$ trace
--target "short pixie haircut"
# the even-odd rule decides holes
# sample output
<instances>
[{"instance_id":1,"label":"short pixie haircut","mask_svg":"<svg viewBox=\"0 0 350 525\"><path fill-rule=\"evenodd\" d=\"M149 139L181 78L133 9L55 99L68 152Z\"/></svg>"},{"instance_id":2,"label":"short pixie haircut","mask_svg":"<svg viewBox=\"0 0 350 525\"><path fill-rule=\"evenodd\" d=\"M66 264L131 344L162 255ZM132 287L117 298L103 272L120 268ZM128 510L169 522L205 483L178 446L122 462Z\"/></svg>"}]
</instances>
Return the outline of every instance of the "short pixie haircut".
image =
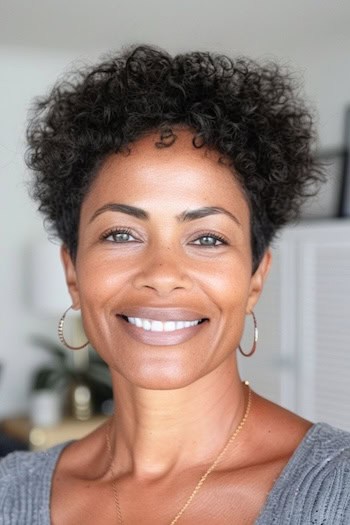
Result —
<instances>
[{"instance_id":1,"label":"short pixie haircut","mask_svg":"<svg viewBox=\"0 0 350 525\"><path fill-rule=\"evenodd\" d=\"M185 126L193 132L193 145L198 148L205 146L218 152L221 161L232 167L232 174L239 181L250 207L252 260L253 273L278 230L288 222L297 218L300 207L304 199L323 177L322 172L314 157L313 146L316 139L312 114L299 96L299 88L292 75L284 68L273 62L262 64L244 57L232 59L224 55L206 52L190 52L173 56L156 47L144 45L129 47L116 54L111 54L99 64L74 71L55 85L47 97L35 99L27 132L28 148L26 156L27 165L33 170L32 196L39 202L39 210L44 213L48 226L64 243L75 261L78 245L78 227L82 202L104 159L111 154L127 149L135 141L151 131L160 132L157 147L170 147L176 138L176 126Z\"/></svg>"}]
</instances>

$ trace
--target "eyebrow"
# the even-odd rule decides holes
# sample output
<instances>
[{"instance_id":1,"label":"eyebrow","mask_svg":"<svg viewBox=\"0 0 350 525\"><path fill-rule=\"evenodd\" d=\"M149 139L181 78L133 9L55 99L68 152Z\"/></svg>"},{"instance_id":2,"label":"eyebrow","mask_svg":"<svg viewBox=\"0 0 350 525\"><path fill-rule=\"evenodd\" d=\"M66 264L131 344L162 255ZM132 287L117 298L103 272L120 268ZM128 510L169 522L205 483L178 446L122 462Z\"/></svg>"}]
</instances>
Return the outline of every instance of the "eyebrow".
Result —
<instances>
[{"instance_id":1,"label":"eyebrow","mask_svg":"<svg viewBox=\"0 0 350 525\"><path fill-rule=\"evenodd\" d=\"M204 207L192 210L186 210L178 215L175 216L178 222L182 223L191 221L208 216L218 214L224 214L234 221L237 225L241 227L241 224L235 215L224 208L217 206L211 206L209 207ZM108 211L124 213L141 220L148 221L150 217L149 213L142 209L134 206L116 203L107 203L95 211L89 222L90 223L97 217L103 213Z\"/></svg>"}]
</instances>

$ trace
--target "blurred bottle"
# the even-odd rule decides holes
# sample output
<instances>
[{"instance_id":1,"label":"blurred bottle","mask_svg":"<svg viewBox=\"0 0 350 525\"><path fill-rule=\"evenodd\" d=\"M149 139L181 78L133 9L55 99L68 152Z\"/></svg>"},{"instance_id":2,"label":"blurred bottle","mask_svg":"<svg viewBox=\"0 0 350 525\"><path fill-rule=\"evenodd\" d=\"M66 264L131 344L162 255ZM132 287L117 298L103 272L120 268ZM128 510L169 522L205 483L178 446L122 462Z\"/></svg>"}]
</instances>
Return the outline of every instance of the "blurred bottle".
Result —
<instances>
[{"instance_id":1,"label":"blurred bottle","mask_svg":"<svg viewBox=\"0 0 350 525\"><path fill-rule=\"evenodd\" d=\"M88 384L82 380L77 379L70 385L68 398L70 407L70 412L73 417L78 420L83 421L89 420L92 416L93 411L92 406L92 399L91 390Z\"/></svg>"}]
</instances>

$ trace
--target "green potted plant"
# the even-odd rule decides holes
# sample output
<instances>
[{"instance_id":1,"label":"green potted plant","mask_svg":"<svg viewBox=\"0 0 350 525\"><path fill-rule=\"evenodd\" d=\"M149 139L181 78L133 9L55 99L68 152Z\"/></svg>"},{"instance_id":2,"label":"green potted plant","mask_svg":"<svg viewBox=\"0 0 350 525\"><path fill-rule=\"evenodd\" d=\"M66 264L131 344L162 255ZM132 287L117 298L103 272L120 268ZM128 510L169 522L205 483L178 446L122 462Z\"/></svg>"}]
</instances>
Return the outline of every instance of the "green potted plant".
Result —
<instances>
[{"instance_id":1,"label":"green potted plant","mask_svg":"<svg viewBox=\"0 0 350 525\"><path fill-rule=\"evenodd\" d=\"M41 410L41 415L48 410L45 404L49 405L49 401L36 401L40 399L59 398L61 405L61 415L71 415L79 419L87 419L94 413L102 413L103 402L113 398L110 373L108 367L91 346L79 351L68 352L60 344L42 336L34 336L30 339L39 347L49 352L54 358L52 364L45 365L36 370L32 378L31 388L32 392L32 401L36 400L34 404L32 419L36 420Z\"/></svg>"}]
</instances>

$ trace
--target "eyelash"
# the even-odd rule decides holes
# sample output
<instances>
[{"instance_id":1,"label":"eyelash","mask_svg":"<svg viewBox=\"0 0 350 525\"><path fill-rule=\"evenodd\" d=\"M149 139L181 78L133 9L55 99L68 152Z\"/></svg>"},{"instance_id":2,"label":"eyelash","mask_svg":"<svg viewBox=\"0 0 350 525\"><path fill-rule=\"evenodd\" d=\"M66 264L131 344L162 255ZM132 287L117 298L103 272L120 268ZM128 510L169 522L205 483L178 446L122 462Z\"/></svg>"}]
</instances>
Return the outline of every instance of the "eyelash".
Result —
<instances>
[{"instance_id":1,"label":"eyelash","mask_svg":"<svg viewBox=\"0 0 350 525\"><path fill-rule=\"evenodd\" d=\"M200 239L204 237L210 237L216 240L221 242L223 244L217 245L196 245L198 246L205 247L214 248L218 247L222 245L226 245L229 243L223 237L217 234L214 234L210 232L206 232L201 234L200 236L195 239L196 240ZM132 231L127 228L114 228L116 229L111 229L106 232L101 236L101 240L107 240L111 236L115 236L119 234L123 234L132 235ZM129 242L127 241L122 241L120 244ZM112 242L111 240L107 242Z\"/></svg>"}]
</instances>

